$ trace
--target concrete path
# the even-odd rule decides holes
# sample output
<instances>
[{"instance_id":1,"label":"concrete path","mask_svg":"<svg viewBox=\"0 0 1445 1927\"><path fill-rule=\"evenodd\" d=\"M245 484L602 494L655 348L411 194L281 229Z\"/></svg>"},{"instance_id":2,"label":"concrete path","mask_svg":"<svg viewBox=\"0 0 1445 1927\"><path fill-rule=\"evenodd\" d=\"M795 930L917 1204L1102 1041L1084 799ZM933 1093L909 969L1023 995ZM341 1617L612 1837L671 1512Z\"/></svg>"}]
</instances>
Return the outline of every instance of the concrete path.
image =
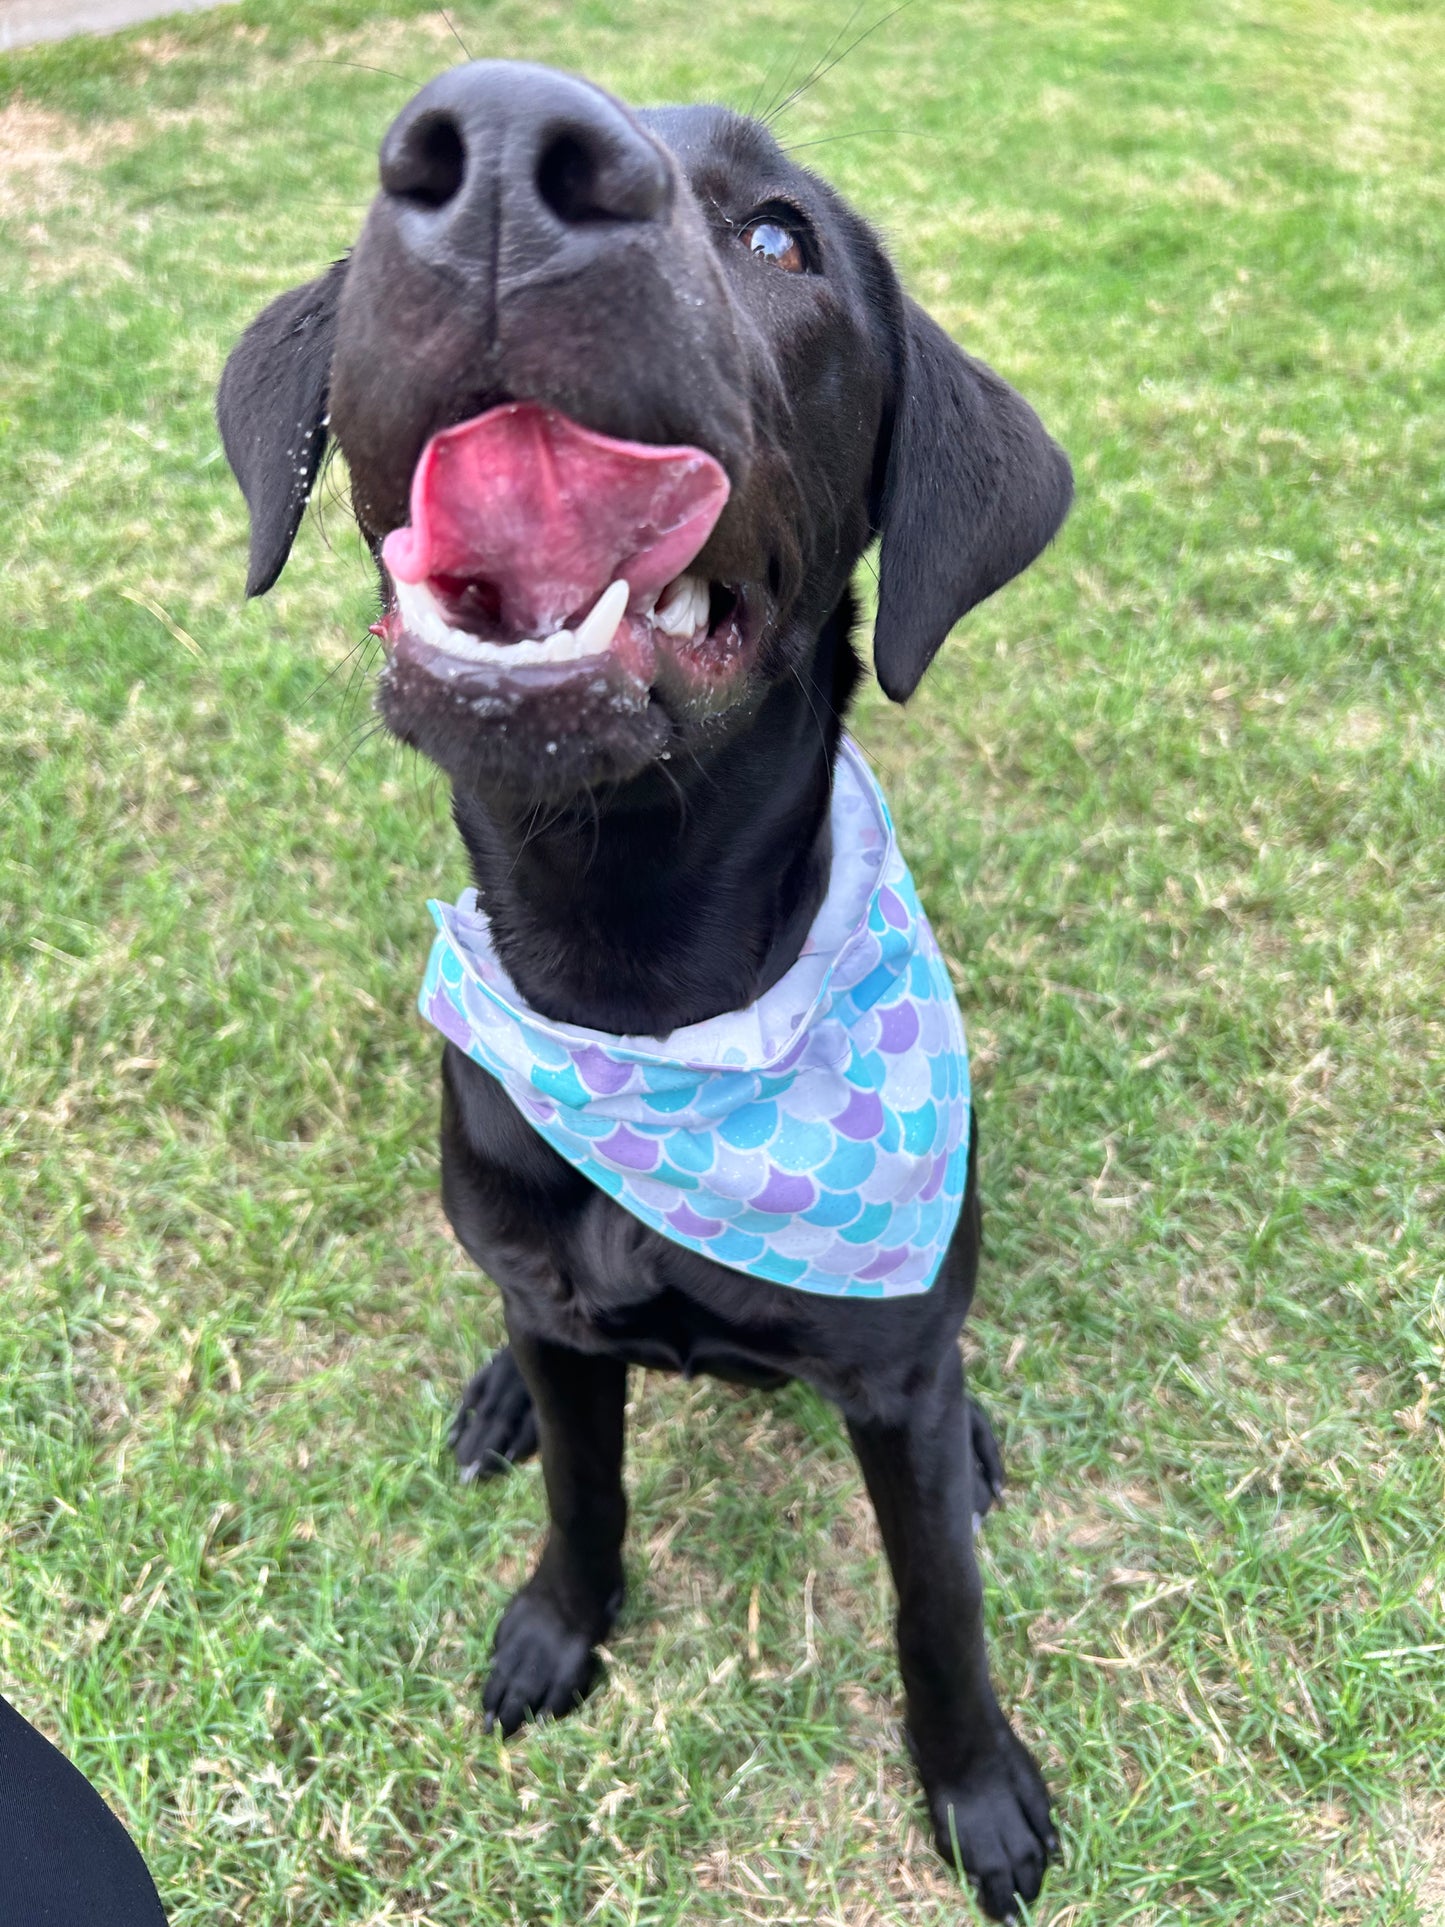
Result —
<instances>
[{"instance_id":1,"label":"concrete path","mask_svg":"<svg viewBox=\"0 0 1445 1927\"><path fill-rule=\"evenodd\" d=\"M35 42L60 39L79 34L101 34L169 14L200 11L226 0L0 0L0 52Z\"/></svg>"}]
</instances>

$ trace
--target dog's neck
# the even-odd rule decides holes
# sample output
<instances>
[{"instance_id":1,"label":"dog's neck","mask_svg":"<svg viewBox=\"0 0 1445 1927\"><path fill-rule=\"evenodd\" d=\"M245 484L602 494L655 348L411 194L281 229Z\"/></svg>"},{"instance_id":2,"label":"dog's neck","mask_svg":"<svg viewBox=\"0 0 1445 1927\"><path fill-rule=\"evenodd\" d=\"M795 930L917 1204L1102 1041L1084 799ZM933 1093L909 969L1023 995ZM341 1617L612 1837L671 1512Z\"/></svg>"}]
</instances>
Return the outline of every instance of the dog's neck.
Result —
<instances>
[{"instance_id":1,"label":"dog's neck","mask_svg":"<svg viewBox=\"0 0 1445 1927\"><path fill-rule=\"evenodd\" d=\"M648 771L616 796L585 799L537 825L534 809L507 811L475 795L456 793L453 807L498 954L523 998L543 1016L612 1033L657 1035L750 1004L794 963L826 891L831 868L829 802L833 759L857 667L848 639L852 608L845 600L819 635L811 670L773 686L750 722L704 763Z\"/></svg>"}]
</instances>

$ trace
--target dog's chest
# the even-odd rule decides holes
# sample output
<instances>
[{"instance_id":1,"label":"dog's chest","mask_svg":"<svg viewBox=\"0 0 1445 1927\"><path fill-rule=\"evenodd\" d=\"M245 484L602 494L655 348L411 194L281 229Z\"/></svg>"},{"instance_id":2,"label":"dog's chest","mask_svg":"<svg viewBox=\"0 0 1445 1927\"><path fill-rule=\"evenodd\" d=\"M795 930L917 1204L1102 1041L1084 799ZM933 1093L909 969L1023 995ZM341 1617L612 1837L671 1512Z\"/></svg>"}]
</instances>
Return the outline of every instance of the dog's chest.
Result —
<instances>
[{"instance_id":1,"label":"dog's chest","mask_svg":"<svg viewBox=\"0 0 1445 1927\"><path fill-rule=\"evenodd\" d=\"M966 1044L949 974L896 844L882 794L861 756L845 739L839 749L832 800L833 873L825 899L792 966L754 1001L659 1036L614 1036L541 1016L520 997L495 949L488 920L470 891L455 906L433 903L438 929L419 1000L422 1013L466 1056L495 1077L526 1124L597 1190L674 1245L782 1289L825 1297L890 1298L927 1292L947 1250L963 1197L969 1110Z\"/></svg>"},{"instance_id":2,"label":"dog's chest","mask_svg":"<svg viewBox=\"0 0 1445 1927\"><path fill-rule=\"evenodd\" d=\"M443 1202L456 1234L469 1255L501 1286L513 1310L537 1333L588 1351L608 1351L638 1365L765 1385L798 1365L812 1348L813 1302L693 1254L655 1232L600 1192L528 1126L496 1079L453 1047L444 1054Z\"/></svg>"}]
</instances>

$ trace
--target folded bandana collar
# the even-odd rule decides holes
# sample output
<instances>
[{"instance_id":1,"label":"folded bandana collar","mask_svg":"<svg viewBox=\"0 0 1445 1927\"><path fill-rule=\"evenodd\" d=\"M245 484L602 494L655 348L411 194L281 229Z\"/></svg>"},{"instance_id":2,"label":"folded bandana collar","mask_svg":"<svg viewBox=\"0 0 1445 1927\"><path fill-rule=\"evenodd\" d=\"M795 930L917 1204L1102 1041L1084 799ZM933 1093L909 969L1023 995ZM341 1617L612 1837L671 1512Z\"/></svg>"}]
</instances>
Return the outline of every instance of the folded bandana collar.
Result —
<instances>
[{"instance_id":1,"label":"folded bandana collar","mask_svg":"<svg viewBox=\"0 0 1445 1927\"><path fill-rule=\"evenodd\" d=\"M545 1019L526 1005L498 959L472 889L453 906L429 904L439 929L418 1003L423 1016L501 1082L522 1116L570 1163L640 1220L675 1242L732 1268L781 1285L835 1297L875 1298L924 1292L937 1275L958 1217L966 1180L970 1084L963 1028L947 970L898 849L884 798L860 752L844 737L836 764L831 806L833 862L829 888L796 964L751 1006L675 1030L668 1037L620 1036Z\"/></svg>"}]
</instances>

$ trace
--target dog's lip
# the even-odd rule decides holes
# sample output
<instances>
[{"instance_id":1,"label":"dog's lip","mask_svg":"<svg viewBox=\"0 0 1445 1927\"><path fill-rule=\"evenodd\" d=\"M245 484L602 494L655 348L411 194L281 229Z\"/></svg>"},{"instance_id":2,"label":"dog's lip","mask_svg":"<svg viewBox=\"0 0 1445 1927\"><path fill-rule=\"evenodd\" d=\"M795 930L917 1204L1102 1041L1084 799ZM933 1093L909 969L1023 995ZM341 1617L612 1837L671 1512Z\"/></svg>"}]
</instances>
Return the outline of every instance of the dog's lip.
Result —
<instances>
[{"instance_id":1,"label":"dog's lip","mask_svg":"<svg viewBox=\"0 0 1445 1927\"><path fill-rule=\"evenodd\" d=\"M759 595L746 587L725 592L715 621L706 616L691 633L673 634L654 620L659 608L666 619L669 595L681 583L701 581L683 576L667 588L655 607L623 613L605 643L578 651L567 636L509 644L484 641L460 631L447 632L443 610L433 597L430 611L416 597L428 595L426 584L407 589L390 583L386 611L375 627L393 664L421 674L445 702L474 704L479 718L496 719L535 700L577 696L576 714L595 724L598 697L606 708L622 711L642 708L655 698L678 716L716 712L734 699L756 656L761 623Z\"/></svg>"}]
</instances>

